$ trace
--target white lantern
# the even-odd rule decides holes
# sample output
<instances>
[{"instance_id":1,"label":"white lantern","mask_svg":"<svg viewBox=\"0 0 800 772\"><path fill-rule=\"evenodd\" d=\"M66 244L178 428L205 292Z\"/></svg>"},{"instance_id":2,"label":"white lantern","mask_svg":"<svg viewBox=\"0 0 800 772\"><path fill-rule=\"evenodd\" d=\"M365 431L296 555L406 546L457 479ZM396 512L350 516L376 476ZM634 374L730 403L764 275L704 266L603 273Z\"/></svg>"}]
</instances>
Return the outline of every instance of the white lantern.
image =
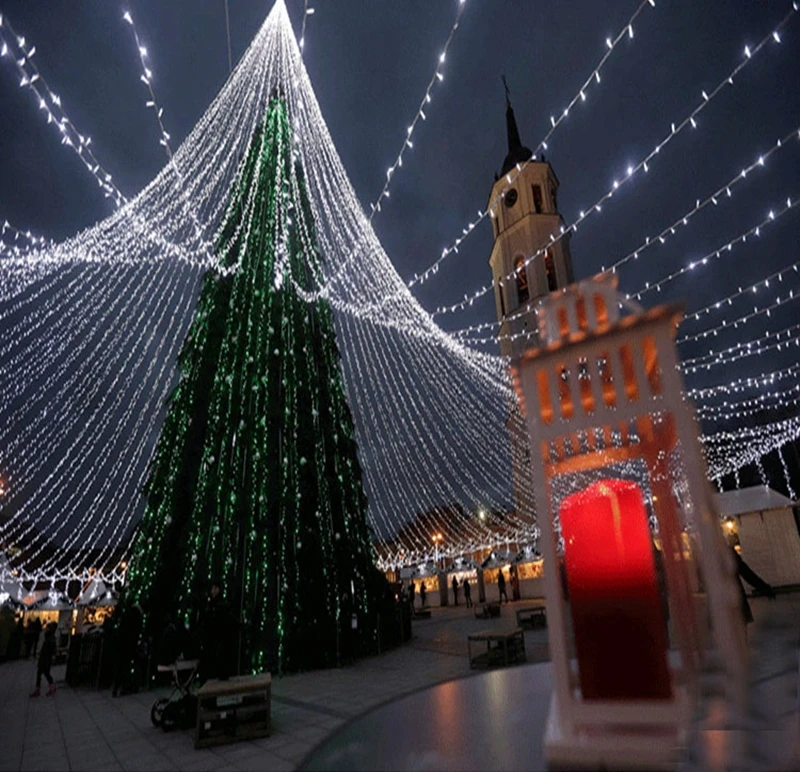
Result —
<instances>
[{"instance_id":1,"label":"white lantern","mask_svg":"<svg viewBox=\"0 0 800 772\"><path fill-rule=\"evenodd\" d=\"M533 480L545 562L545 583L554 689L544 744L549 762L560 765L599 765L668 768L677 763L697 698L704 652L713 647L726 668L727 707L742 705L746 648L738 592L706 477L694 417L683 396L674 340L681 309L670 305L619 317L624 300L616 291L616 277L605 275L572 286L543 298L538 309L539 345L524 352L511 369L530 437Z\"/></svg>"}]
</instances>

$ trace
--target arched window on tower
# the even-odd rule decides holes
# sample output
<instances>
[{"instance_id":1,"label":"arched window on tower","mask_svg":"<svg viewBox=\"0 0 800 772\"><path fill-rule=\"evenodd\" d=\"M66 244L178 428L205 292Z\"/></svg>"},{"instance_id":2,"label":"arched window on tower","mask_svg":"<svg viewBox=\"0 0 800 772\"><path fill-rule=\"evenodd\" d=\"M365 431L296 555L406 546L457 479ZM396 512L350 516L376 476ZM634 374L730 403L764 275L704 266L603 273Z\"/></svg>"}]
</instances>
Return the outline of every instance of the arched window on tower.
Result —
<instances>
[{"instance_id":1,"label":"arched window on tower","mask_svg":"<svg viewBox=\"0 0 800 772\"><path fill-rule=\"evenodd\" d=\"M541 186L537 184L532 184L532 190L534 209L535 213L539 214L543 212L543 204L542 191Z\"/></svg>"},{"instance_id":2,"label":"arched window on tower","mask_svg":"<svg viewBox=\"0 0 800 772\"><path fill-rule=\"evenodd\" d=\"M518 298L520 304L527 302L530 296L525 260L522 256L518 256L514 261Z\"/></svg>"},{"instance_id":3,"label":"arched window on tower","mask_svg":"<svg viewBox=\"0 0 800 772\"><path fill-rule=\"evenodd\" d=\"M558 287L553 256L553 252L551 248L547 248L545 255L545 268L547 280L548 290L553 293Z\"/></svg>"}]
</instances>

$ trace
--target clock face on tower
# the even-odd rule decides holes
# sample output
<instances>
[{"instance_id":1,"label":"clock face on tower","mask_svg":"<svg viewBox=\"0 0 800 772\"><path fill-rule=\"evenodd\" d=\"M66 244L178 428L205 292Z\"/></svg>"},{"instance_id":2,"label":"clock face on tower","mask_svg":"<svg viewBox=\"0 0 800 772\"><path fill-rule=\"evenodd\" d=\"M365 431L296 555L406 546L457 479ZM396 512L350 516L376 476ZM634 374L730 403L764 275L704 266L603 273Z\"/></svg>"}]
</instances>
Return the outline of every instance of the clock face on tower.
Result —
<instances>
[{"instance_id":1,"label":"clock face on tower","mask_svg":"<svg viewBox=\"0 0 800 772\"><path fill-rule=\"evenodd\" d=\"M517 192L515 188L510 188L507 192L505 196L505 205L509 208L513 207L517 201L518 196Z\"/></svg>"}]
</instances>

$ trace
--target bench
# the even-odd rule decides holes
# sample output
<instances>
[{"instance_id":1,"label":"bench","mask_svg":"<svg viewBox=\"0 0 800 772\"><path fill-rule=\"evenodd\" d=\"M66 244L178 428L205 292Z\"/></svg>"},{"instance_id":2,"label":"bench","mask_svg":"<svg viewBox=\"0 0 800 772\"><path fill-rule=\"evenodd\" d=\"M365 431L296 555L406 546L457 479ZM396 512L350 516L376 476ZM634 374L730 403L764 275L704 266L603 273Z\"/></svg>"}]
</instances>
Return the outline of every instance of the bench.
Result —
<instances>
[{"instance_id":1,"label":"bench","mask_svg":"<svg viewBox=\"0 0 800 772\"><path fill-rule=\"evenodd\" d=\"M224 680L209 679L197 692L197 718L195 748L199 748L268 736L270 732L270 722L271 674L266 673L250 676L239 676Z\"/></svg>"},{"instance_id":2,"label":"bench","mask_svg":"<svg viewBox=\"0 0 800 772\"><path fill-rule=\"evenodd\" d=\"M487 602L483 604L476 605L474 610L475 618L484 619L501 617L501 606L500 602Z\"/></svg>"},{"instance_id":3,"label":"bench","mask_svg":"<svg viewBox=\"0 0 800 772\"><path fill-rule=\"evenodd\" d=\"M471 669L482 667L506 666L526 661L526 655L524 641L524 631L520 628L509 631L485 631L468 635L468 653ZM479 652L473 656L472 645L477 643ZM484 642L486 645L485 652L482 646Z\"/></svg>"},{"instance_id":4,"label":"bench","mask_svg":"<svg viewBox=\"0 0 800 772\"><path fill-rule=\"evenodd\" d=\"M430 608L422 608L418 609L413 609L413 619L431 619L431 612Z\"/></svg>"},{"instance_id":5,"label":"bench","mask_svg":"<svg viewBox=\"0 0 800 772\"><path fill-rule=\"evenodd\" d=\"M516 620L519 627L526 629L531 629L543 628L547 626L546 615L546 607L543 605L529 606L516 610Z\"/></svg>"}]
</instances>

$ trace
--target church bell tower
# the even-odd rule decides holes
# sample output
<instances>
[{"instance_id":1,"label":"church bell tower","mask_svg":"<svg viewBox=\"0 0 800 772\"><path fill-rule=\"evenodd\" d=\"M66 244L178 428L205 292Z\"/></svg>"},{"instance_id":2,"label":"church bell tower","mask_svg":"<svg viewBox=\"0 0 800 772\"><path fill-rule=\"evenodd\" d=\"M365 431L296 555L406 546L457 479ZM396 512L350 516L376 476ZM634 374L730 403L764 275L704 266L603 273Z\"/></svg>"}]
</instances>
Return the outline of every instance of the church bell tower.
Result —
<instances>
[{"instance_id":1,"label":"church bell tower","mask_svg":"<svg viewBox=\"0 0 800 772\"><path fill-rule=\"evenodd\" d=\"M544 158L531 160L532 152L522 145L513 110L506 91L506 119L508 151L492 189L489 201L489 211L493 226L494 244L489 261L494 281L501 353L505 356L513 356L533 344L521 333L536 332L535 306L538 299L550 292L561 289L574 281L569 245L569 233L565 233L555 244L545 246L560 235L564 222L558 211L557 194L559 182L550 165ZM529 259L546 246L544 253Z\"/></svg>"},{"instance_id":2,"label":"church bell tower","mask_svg":"<svg viewBox=\"0 0 800 772\"><path fill-rule=\"evenodd\" d=\"M506 86L506 120L508 151L491 191L488 207L493 225L494 243L489 262L493 275L499 329L498 336L502 356L513 358L536 343L536 338L527 334L537 332L536 304L539 299L574 282L568 232L552 245L546 246L561 234L564 222L558 211L557 194L559 182L546 158L532 159L532 152L522 144ZM528 436L518 404L514 399L509 408L507 422L512 458L512 487L517 517L533 525L535 521Z\"/></svg>"}]
</instances>

